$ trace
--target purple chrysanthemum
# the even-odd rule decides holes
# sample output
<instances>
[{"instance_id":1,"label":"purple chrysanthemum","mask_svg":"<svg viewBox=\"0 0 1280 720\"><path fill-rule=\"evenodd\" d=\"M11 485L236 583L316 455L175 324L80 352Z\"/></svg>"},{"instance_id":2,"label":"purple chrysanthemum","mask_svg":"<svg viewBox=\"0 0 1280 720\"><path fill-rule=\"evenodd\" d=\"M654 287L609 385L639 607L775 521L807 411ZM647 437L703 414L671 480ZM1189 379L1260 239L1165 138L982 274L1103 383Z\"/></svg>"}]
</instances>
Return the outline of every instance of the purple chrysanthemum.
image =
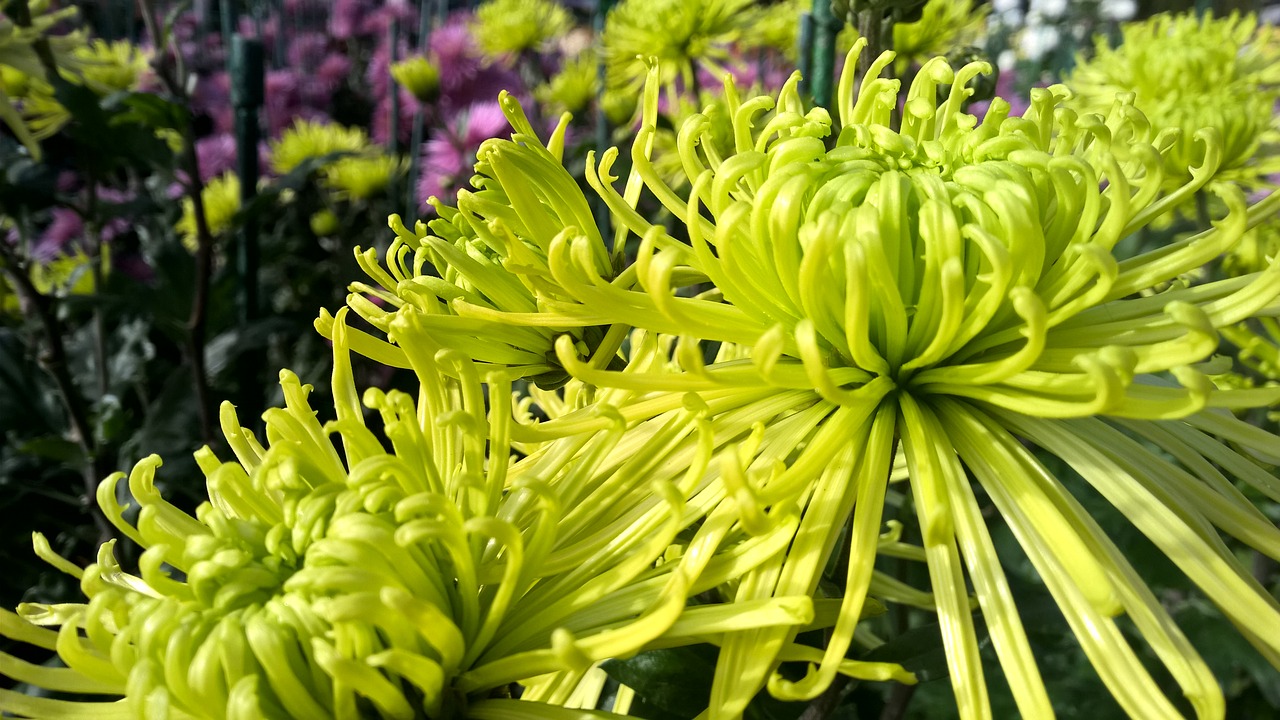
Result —
<instances>
[{"instance_id":1,"label":"purple chrysanthemum","mask_svg":"<svg viewBox=\"0 0 1280 720\"><path fill-rule=\"evenodd\" d=\"M485 140L502 135L510 128L498 102L476 103L458 114L446 125L446 129L424 144L421 160L421 173L417 190L419 201L425 205L430 196L446 197L464 185L470 176L470 170L475 161L476 151Z\"/></svg>"},{"instance_id":2,"label":"purple chrysanthemum","mask_svg":"<svg viewBox=\"0 0 1280 720\"><path fill-rule=\"evenodd\" d=\"M201 139L196 142L196 151L201 179L205 183L235 167L236 159L236 144L234 136L229 133L218 133Z\"/></svg>"}]
</instances>

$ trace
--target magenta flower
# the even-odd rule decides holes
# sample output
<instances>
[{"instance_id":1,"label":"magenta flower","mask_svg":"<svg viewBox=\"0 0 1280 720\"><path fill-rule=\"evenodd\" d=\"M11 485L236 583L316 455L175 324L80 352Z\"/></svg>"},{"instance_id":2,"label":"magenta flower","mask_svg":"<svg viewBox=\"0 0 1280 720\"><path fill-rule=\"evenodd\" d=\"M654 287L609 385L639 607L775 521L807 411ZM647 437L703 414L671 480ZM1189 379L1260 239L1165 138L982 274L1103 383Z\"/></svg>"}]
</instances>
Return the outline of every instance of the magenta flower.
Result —
<instances>
[{"instance_id":1,"label":"magenta flower","mask_svg":"<svg viewBox=\"0 0 1280 720\"><path fill-rule=\"evenodd\" d=\"M342 40L347 40L355 36L367 11L367 3L363 0L335 0L332 5L329 23L329 32L335 38Z\"/></svg>"},{"instance_id":2,"label":"magenta flower","mask_svg":"<svg viewBox=\"0 0 1280 720\"><path fill-rule=\"evenodd\" d=\"M432 31L427 44L441 71L442 90L446 93L467 85L479 71L481 64L481 59L475 46L470 30L471 13L461 12L452 15L446 23Z\"/></svg>"},{"instance_id":3,"label":"magenta flower","mask_svg":"<svg viewBox=\"0 0 1280 720\"><path fill-rule=\"evenodd\" d=\"M201 180L207 182L212 179L235 167L236 159L236 144L234 136L229 133L218 133L196 141L196 151Z\"/></svg>"},{"instance_id":4,"label":"magenta flower","mask_svg":"<svg viewBox=\"0 0 1280 720\"><path fill-rule=\"evenodd\" d=\"M482 142L490 138L501 136L510 129L499 103L491 102L473 104L466 110L457 114L444 130L424 144L421 159L421 171L417 190L419 201L425 205L430 196L447 197L466 184L471 175L471 169L475 162L476 152Z\"/></svg>"},{"instance_id":5,"label":"magenta flower","mask_svg":"<svg viewBox=\"0 0 1280 720\"><path fill-rule=\"evenodd\" d=\"M464 146L474 152L484 140L500 136L510 129L508 122L499 103L494 101L473 104L462 116L460 125L465 128L462 134Z\"/></svg>"},{"instance_id":6,"label":"magenta flower","mask_svg":"<svg viewBox=\"0 0 1280 720\"><path fill-rule=\"evenodd\" d=\"M52 219L32 249L32 258L39 262L46 263L65 253L70 244L83 238L84 230L83 222L77 213L67 208L55 208L52 212Z\"/></svg>"},{"instance_id":7,"label":"magenta flower","mask_svg":"<svg viewBox=\"0 0 1280 720\"><path fill-rule=\"evenodd\" d=\"M82 218L76 211L68 208L56 208L52 210L50 223L43 231L32 249L32 257L41 262L47 262L72 250L71 245L84 240L85 228ZM130 230L131 223L127 217L110 217L100 228L101 241L109 243ZM133 195L122 191L100 186L97 191L97 198L100 205L116 205L125 203L133 199Z\"/></svg>"},{"instance_id":8,"label":"magenta flower","mask_svg":"<svg viewBox=\"0 0 1280 720\"><path fill-rule=\"evenodd\" d=\"M996 86L996 96L1000 97L1010 103L1011 108L1009 115L1014 116L1022 116L1028 108L1028 93L1019 91L1017 84L1017 76L1013 66L1000 68ZM978 117L980 121L990 105L990 100L973 103L969 108L968 112ZM1038 82L1035 86L1041 86Z\"/></svg>"},{"instance_id":9,"label":"magenta flower","mask_svg":"<svg viewBox=\"0 0 1280 720\"><path fill-rule=\"evenodd\" d=\"M326 55L329 44L329 38L326 34L318 32L303 32L290 39L286 55L289 67L298 68L314 68Z\"/></svg>"}]
</instances>

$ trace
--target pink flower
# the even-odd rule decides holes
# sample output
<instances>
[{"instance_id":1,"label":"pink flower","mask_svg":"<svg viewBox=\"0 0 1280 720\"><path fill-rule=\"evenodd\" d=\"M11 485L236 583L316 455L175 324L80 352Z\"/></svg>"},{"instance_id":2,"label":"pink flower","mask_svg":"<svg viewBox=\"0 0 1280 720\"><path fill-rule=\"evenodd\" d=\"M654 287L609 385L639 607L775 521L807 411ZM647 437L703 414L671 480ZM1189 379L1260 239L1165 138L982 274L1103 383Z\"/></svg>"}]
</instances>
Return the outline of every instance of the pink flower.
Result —
<instances>
[{"instance_id":1,"label":"pink flower","mask_svg":"<svg viewBox=\"0 0 1280 720\"><path fill-rule=\"evenodd\" d=\"M199 167L199 172L202 181L206 182L235 167L237 152L235 138L231 133L219 133L201 139L196 142L196 151Z\"/></svg>"},{"instance_id":2,"label":"pink flower","mask_svg":"<svg viewBox=\"0 0 1280 720\"><path fill-rule=\"evenodd\" d=\"M424 204L431 197L449 198L470 179L476 152L481 143L490 138L501 136L509 131L509 125L497 102L477 103L457 114L444 130L424 144L421 160L421 172L417 191L420 202Z\"/></svg>"},{"instance_id":3,"label":"pink flower","mask_svg":"<svg viewBox=\"0 0 1280 720\"><path fill-rule=\"evenodd\" d=\"M402 144L408 143L411 139L413 126L418 105L416 98L407 90L395 85L398 94L397 141ZM391 101L389 94L381 97L377 102L375 106L371 124L371 136L377 142L384 144L389 144L391 136Z\"/></svg>"},{"instance_id":4,"label":"pink flower","mask_svg":"<svg viewBox=\"0 0 1280 720\"><path fill-rule=\"evenodd\" d=\"M428 45L438 64L441 74L442 89L447 92L466 85L472 80L480 69L481 61L472 39L469 23L471 19L471 13L461 12L452 15L446 23L432 31L429 38Z\"/></svg>"},{"instance_id":5,"label":"pink flower","mask_svg":"<svg viewBox=\"0 0 1280 720\"><path fill-rule=\"evenodd\" d=\"M496 102L486 102L472 105L467 109L462 124L465 128L463 135L463 143L466 148L477 149L484 140L500 136L509 131L510 127L500 105Z\"/></svg>"},{"instance_id":6,"label":"pink flower","mask_svg":"<svg viewBox=\"0 0 1280 720\"><path fill-rule=\"evenodd\" d=\"M361 0L334 0L331 11L329 26L329 31L332 36L341 40L347 40L356 35L366 13L365 2Z\"/></svg>"},{"instance_id":7,"label":"pink flower","mask_svg":"<svg viewBox=\"0 0 1280 720\"><path fill-rule=\"evenodd\" d=\"M52 212L52 219L50 223L45 229L38 241L32 249L32 257L39 262L46 263L64 254L71 243L83 239L84 229L83 222L78 214L68 208L55 208Z\"/></svg>"},{"instance_id":8,"label":"pink flower","mask_svg":"<svg viewBox=\"0 0 1280 720\"><path fill-rule=\"evenodd\" d=\"M311 68L316 67L320 60L325 57L329 43L329 37L323 33L315 32L304 32L294 37L290 40L287 52L288 67L299 68Z\"/></svg>"},{"instance_id":9,"label":"pink flower","mask_svg":"<svg viewBox=\"0 0 1280 720\"><path fill-rule=\"evenodd\" d=\"M1029 103L1026 92L1019 91L1016 74L1013 67L999 69L995 94L1008 102L1011 106L1009 115L1014 116L1022 116L1029 107ZM968 113L978 117L980 122L990 106L990 100L972 103L969 107Z\"/></svg>"}]
</instances>

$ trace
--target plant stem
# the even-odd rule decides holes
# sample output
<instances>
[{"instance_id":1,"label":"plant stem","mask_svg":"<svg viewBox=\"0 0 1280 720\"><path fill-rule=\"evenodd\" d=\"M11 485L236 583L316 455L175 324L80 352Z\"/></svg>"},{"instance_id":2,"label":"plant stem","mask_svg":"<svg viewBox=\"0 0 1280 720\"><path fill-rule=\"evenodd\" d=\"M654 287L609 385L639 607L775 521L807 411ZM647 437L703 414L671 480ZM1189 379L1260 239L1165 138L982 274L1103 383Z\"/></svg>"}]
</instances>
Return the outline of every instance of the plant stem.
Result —
<instances>
[{"instance_id":1,"label":"plant stem","mask_svg":"<svg viewBox=\"0 0 1280 720\"><path fill-rule=\"evenodd\" d=\"M102 471L98 466L99 460L87 408L69 372L65 347L63 343L64 331L57 317L54 298L39 292L32 284L26 264L5 242L0 242L0 271L20 297L24 313L32 313L40 324L46 350L38 355L38 363L52 379L67 415L73 441L79 446L84 457L80 467L84 485L86 509L93 518L101 543L114 537L114 530L93 503Z\"/></svg>"},{"instance_id":2,"label":"plant stem","mask_svg":"<svg viewBox=\"0 0 1280 720\"><path fill-rule=\"evenodd\" d=\"M198 401L202 436L205 443L212 443L214 439L213 423L205 363L205 349L208 299L212 273L213 239L208 226L202 195L202 184L199 179L199 166L190 127L186 131L187 142L184 152L190 181L189 194L193 203L193 211L197 233L195 297L187 324L194 387Z\"/></svg>"},{"instance_id":3,"label":"plant stem","mask_svg":"<svg viewBox=\"0 0 1280 720\"><path fill-rule=\"evenodd\" d=\"M918 685L897 685L892 690L889 699L881 713L880 720L901 720L905 715Z\"/></svg>"},{"instance_id":4,"label":"plant stem","mask_svg":"<svg viewBox=\"0 0 1280 720\"><path fill-rule=\"evenodd\" d=\"M860 36L866 40L867 44L865 51L858 58L857 70L858 76L865 83L868 79L866 75L872 64L886 48L882 42L883 30L883 18L882 11L875 9L864 9L859 12L857 18L857 30Z\"/></svg>"},{"instance_id":5,"label":"plant stem","mask_svg":"<svg viewBox=\"0 0 1280 720\"><path fill-rule=\"evenodd\" d=\"M95 296L101 293L105 279L105 273L102 235L97 223L98 201L96 176L90 175L87 191L87 199L84 223L86 240L89 246L91 271ZM94 302L93 314L95 365L99 402L108 394L109 380L107 367L106 332L105 318L100 303Z\"/></svg>"},{"instance_id":6,"label":"plant stem","mask_svg":"<svg viewBox=\"0 0 1280 720\"><path fill-rule=\"evenodd\" d=\"M205 363L205 353L208 297L212 272L213 238L208 226L203 197L204 186L200 174L193 127L189 121L182 130L184 148L181 164L187 175L187 195L192 202L197 238L195 296L187 324L188 336L188 347L203 439L207 443L214 443L214 428ZM175 66L172 71L163 65L163 59L170 47L167 41L154 56L155 71L171 94L182 101L187 101L185 71L181 55L177 48L172 48ZM158 47L162 40L152 0L138 0L146 28Z\"/></svg>"},{"instance_id":7,"label":"plant stem","mask_svg":"<svg viewBox=\"0 0 1280 720\"><path fill-rule=\"evenodd\" d=\"M1208 203L1208 195L1202 190L1195 192L1195 203L1197 223L1197 230L1202 231L1209 230L1212 226L1212 221L1210 215Z\"/></svg>"},{"instance_id":8,"label":"plant stem","mask_svg":"<svg viewBox=\"0 0 1280 720\"><path fill-rule=\"evenodd\" d=\"M847 676L837 675L828 688L820 695L812 700L797 720L824 720L832 715L838 707L843 699L850 680Z\"/></svg>"}]
</instances>

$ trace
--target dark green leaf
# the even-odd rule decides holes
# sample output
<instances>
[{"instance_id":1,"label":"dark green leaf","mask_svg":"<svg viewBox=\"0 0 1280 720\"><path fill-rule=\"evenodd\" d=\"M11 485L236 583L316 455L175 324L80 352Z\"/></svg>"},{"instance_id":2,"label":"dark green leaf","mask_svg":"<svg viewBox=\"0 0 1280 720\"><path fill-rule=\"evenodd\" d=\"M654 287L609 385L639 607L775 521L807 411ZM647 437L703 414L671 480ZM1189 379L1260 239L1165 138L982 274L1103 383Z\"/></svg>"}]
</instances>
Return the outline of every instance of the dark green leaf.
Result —
<instances>
[{"instance_id":1,"label":"dark green leaf","mask_svg":"<svg viewBox=\"0 0 1280 720\"><path fill-rule=\"evenodd\" d=\"M59 462L71 466L80 465L83 461L84 455L79 445L64 438L52 436L44 436L27 441L18 447L19 452Z\"/></svg>"}]
</instances>

